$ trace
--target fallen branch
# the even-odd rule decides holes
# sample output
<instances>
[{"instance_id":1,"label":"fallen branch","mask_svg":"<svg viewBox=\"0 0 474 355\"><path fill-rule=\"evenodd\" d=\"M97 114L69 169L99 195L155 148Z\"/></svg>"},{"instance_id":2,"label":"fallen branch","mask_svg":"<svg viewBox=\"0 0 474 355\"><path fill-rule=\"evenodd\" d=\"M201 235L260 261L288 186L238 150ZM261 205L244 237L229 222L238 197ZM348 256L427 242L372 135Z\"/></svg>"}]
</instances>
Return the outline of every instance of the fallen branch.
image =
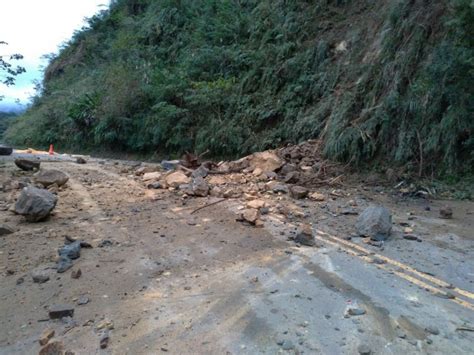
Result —
<instances>
[{"instance_id":1,"label":"fallen branch","mask_svg":"<svg viewBox=\"0 0 474 355\"><path fill-rule=\"evenodd\" d=\"M190 214L193 214L198 211L211 206L214 205L215 205L222 202L226 200L225 198L218 200L204 205L192 211Z\"/></svg>"}]
</instances>

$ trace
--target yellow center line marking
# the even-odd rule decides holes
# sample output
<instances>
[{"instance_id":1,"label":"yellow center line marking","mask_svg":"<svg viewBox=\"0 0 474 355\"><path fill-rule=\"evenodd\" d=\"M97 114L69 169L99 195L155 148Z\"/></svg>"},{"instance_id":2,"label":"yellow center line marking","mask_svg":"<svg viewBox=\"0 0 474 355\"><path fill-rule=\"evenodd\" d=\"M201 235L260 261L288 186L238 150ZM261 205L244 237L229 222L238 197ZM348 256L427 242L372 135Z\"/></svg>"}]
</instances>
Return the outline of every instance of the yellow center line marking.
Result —
<instances>
[{"instance_id":1,"label":"yellow center line marking","mask_svg":"<svg viewBox=\"0 0 474 355\"><path fill-rule=\"evenodd\" d=\"M387 257L379 254L373 253L369 250L363 247L356 244L336 237L324 232L317 230L317 233L336 240L337 242L353 248L376 257L389 263L396 266L401 268L435 284L441 287L445 287L447 288L451 286L450 284L444 281L426 274L420 272L413 268L409 266ZM450 289L451 290L464 296L468 298L474 299L474 293L455 287Z\"/></svg>"},{"instance_id":2,"label":"yellow center line marking","mask_svg":"<svg viewBox=\"0 0 474 355\"><path fill-rule=\"evenodd\" d=\"M424 282L402 272L396 270L392 270L385 265L381 264L373 264L378 268L393 273L398 276L418 286L430 291L435 294L439 293L444 295L448 295L444 291L430 285ZM449 300L474 311L474 305L461 299L457 298L449 299ZM348 249L344 248L345 251L364 260L364 261L371 262L374 260L367 256L359 254L353 250ZM338 241L333 241L323 237L319 236L315 236L315 238L321 241L332 245L338 247L342 247Z\"/></svg>"}]
</instances>

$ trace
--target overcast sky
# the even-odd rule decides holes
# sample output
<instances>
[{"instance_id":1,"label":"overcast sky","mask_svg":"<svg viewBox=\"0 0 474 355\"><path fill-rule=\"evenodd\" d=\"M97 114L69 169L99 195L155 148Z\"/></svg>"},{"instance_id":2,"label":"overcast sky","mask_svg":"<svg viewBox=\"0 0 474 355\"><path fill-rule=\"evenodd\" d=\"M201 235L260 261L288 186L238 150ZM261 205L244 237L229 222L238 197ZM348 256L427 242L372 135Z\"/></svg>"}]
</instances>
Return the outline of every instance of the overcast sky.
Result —
<instances>
[{"instance_id":1,"label":"overcast sky","mask_svg":"<svg viewBox=\"0 0 474 355\"><path fill-rule=\"evenodd\" d=\"M71 38L74 31L83 27L85 17L90 17L108 5L109 0L0 0L0 41L6 41L9 45L0 45L0 56L15 53L21 53L25 59L19 63L27 69L27 73L23 74L17 78L16 85L8 88L0 83L0 96L5 96L4 100L0 102L0 108L11 105L16 99L20 99L23 103L27 103L30 96L34 93L32 81L36 79L41 81L42 73L39 68L45 65L45 61L41 59L42 55L58 51L58 47L64 42Z\"/></svg>"}]
</instances>

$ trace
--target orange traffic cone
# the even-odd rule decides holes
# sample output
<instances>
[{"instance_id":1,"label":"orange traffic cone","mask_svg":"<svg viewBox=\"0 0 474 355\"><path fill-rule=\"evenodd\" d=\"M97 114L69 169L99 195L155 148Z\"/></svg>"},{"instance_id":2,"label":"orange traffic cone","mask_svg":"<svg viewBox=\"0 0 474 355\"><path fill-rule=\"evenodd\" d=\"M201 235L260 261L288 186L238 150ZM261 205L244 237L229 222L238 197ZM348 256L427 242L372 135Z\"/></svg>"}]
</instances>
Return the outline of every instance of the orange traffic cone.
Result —
<instances>
[{"instance_id":1,"label":"orange traffic cone","mask_svg":"<svg viewBox=\"0 0 474 355\"><path fill-rule=\"evenodd\" d=\"M53 144L50 144L49 153L49 155L54 155L54 153Z\"/></svg>"}]
</instances>

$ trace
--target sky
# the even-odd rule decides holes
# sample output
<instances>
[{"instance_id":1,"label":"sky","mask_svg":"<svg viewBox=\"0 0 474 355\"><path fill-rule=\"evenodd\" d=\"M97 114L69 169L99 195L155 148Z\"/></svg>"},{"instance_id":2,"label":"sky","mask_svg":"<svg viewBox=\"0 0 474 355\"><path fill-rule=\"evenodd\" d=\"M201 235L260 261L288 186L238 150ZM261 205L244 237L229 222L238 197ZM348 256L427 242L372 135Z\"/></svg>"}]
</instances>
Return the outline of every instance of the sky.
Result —
<instances>
[{"instance_id":1,"label":"sky","mask_svg":"<svg viewBox=\"0 0 474 355\"><path fill-rule=\"evenodd\" d=\"M0 83L0 95L5 97L0 103L0 111L21 107L14 103L18 99L22 104L26 104L34 93L34 87L33 80L42 80L42 68L46 65L47 61L41 58L44 54L57 53L60 45L70 39L75 30L81 29L85 25L84 18L92 16L99 11L107 7L109 0L0 0L0 41L6 41L8 45L0 45L0 54L6 59L8 54L21 53L25 58L20 61L12 61L11 64L19 64L26 68L27 72L17 77L16 85L8 87Z\"/></svg>"}]
</instances>

